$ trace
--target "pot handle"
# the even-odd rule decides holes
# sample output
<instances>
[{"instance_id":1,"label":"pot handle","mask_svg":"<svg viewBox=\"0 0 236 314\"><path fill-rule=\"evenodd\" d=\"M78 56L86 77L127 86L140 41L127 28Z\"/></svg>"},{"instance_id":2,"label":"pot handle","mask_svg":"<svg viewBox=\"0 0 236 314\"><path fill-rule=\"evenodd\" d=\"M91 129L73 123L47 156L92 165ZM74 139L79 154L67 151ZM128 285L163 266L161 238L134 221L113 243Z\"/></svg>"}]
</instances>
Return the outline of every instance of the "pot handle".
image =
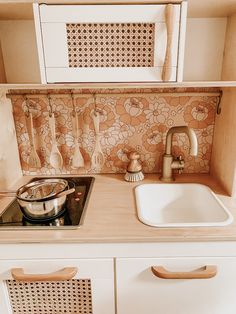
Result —
<instances>
[{"instance_id":1,"label":"pot handle","mask_svg":"<svg viewBox=\"0 0 236 314\"><path fill-rule=\"evenodd\" d=\"M16 191L0 191L0 196L5 197L16 197Z\"/></svg>"},{"instance_id":2,"label":"pot handle","mask_svg":"<svg viewBox=\"0 0 236 314\"><path fill-rule=\"evenodd\" d=\"M59 193L54 196L48 198L47 200L50 200L61 197L71 194L75 192L75 188L71 188L71 189L66 190ZM17 195L16 191L0 191L0 196L5 197L17 197Z\"/></svg>"},{"instance_id":3,"label":"pot handle","mask_svg":"<svg viewBox=\"0 0 236 314\"><path fill-rule=\"evenodd\" d=\"M11 274L14 279L18 281L32 282L39 281L60 281L69 280L73 278L77 273L78 269L77 267L67 267L58 271L47 274L27 274L25 273L23 268L12 268L11 270Z\"/></svg>"},{"instance_id":4,"label":"pot handle","mask_svg":"<svg viewBox=\"0 0 236 314\"><path fill-rule=\"evenodd\" d=\"M71 188L71 189L66 190L59 193L55 195L55 198L61 197L71 194L75 192L75 188Z\"/></svg>"}]
</instances>

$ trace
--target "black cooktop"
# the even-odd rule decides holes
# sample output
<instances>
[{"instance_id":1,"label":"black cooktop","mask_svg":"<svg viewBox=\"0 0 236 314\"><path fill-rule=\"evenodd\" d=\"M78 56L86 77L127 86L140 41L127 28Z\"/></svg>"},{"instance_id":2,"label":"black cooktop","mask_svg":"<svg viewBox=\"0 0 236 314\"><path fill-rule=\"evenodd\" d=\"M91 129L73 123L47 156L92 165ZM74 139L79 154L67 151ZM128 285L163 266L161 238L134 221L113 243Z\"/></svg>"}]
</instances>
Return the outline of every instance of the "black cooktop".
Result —
<instances>
[{"instance_id":1,"label":"black cooktop","mask_svg":"<svg viewBox=\"0 0 236 314\"><path fill-rule=\"evenodd\" d=\"M68 180L69 184L73 182L75 186L75 192L67 196L67 200L64 208L60 214L53 219L49 219L40 221L36 221L29 219L23 215L19 205L17 199L14 199L5 210L0 217L0 230L15 229L15 228L20 229L56 229L60 228L75 229L79 227L83 222L87 205L88 205L89 198L94 180L94 177L63 177L63 179ZM76 198L77 193L81 193L79 202ZM42 178L37 177L30 181L33 181L37 180Z\"/></svg>"}]
</instances>

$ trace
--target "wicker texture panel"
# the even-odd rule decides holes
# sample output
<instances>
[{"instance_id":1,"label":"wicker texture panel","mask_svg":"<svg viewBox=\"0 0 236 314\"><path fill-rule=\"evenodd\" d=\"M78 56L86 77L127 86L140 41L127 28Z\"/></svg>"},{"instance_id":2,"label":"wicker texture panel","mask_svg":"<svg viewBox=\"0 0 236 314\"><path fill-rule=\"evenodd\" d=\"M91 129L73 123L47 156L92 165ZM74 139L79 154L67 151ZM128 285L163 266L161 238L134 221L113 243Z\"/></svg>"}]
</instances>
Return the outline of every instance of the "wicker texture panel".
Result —
<instances>
[{"instance_id":1,"label":"wicker texture panel","mask_svg":"<svg viewBox=\"0 0 236 314\"><path fill-rule=\"evenodd\" d=\"M91 283L90 279L82 279L78 280L74 279L72 280L53 282L20 282L13 280L8 280L7 285L13 314L59 314L63 313L70 314L92 314L92 306Z\"/></svg>"},{"instance_id":2,"label":"wicker texture panel","mask_svg":"<svg viewBox=\"0 0 236 314\"><path fill-rule=\"evenodd\" d=\"M69 67L153 67L154 61L154 49L155 27L155 23L119 23L115 24L67 24L67 39L69 63Z\"/></svg>"}]
</instances>

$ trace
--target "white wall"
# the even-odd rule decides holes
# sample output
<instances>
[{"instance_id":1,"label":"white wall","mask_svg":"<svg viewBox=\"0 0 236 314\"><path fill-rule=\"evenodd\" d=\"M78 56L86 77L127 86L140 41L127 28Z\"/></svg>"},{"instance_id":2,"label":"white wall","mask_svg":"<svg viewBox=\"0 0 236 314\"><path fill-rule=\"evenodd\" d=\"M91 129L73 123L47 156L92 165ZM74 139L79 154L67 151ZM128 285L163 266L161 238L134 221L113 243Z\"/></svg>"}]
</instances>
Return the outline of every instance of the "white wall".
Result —
<instances>
[{"instance_id":1,"label":"white wall","mask_svg":"<svg viewBox=\"0 0 236 314\"><path fill-rule=\"evenodd\" d=\"M224 50L225 36L226 32L227 18L189 18L187 21L187 27L185 51L184 74L184 81L214 81L221 80L222 67Z\"/></svg>"},{"instance_id":2,"label":"white wall","mask_svg":"<svg viewBox=\"0 0 236 314\"><path fill-rule=\"evenodd\" d=\"M12 112L12 108L11 101L5 97L5 90L0 90L0 190L7 189L17 181L22 175L20 164L17 144L16 139L15 129Z\"/></svg>"},{"instance_id":3,"label":"white wall","mask_svg":"<svg viewBox=\"0 0 236 314\"><path fill-rule=\"evenodd\" d=\"M4 62L7 81L9 83L40 83L40 77L38 60L35 31L34 22L30 20L10 20L4 21L0 21L0 39L2 46L2 50Z\"/></svg>"}]
</instances>

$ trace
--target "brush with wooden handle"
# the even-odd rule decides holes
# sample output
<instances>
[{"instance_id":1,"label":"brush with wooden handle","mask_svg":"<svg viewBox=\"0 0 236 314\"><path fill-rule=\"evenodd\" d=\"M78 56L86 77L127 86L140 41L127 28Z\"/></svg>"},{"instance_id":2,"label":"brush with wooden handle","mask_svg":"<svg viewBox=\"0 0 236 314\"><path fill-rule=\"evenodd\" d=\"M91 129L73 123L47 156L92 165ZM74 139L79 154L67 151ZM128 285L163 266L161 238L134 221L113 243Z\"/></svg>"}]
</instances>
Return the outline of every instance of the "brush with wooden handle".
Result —
<instances>
[{"instance_id":1,"label":"brush with wooden handle","mask_svg":"<svg viewBox=\"0 0 236 314\"><path fill-rule=\"evenodd\" d=\"M124 178L125 178L126 181L131 182L135 182L140 181L144 179L144 176L142 170L142 166L140 162L139 161L140 155L135 151L133 151L129 153L128 157L130 161L128 165L126 173Z\"/></svg>"}]
</instances>

